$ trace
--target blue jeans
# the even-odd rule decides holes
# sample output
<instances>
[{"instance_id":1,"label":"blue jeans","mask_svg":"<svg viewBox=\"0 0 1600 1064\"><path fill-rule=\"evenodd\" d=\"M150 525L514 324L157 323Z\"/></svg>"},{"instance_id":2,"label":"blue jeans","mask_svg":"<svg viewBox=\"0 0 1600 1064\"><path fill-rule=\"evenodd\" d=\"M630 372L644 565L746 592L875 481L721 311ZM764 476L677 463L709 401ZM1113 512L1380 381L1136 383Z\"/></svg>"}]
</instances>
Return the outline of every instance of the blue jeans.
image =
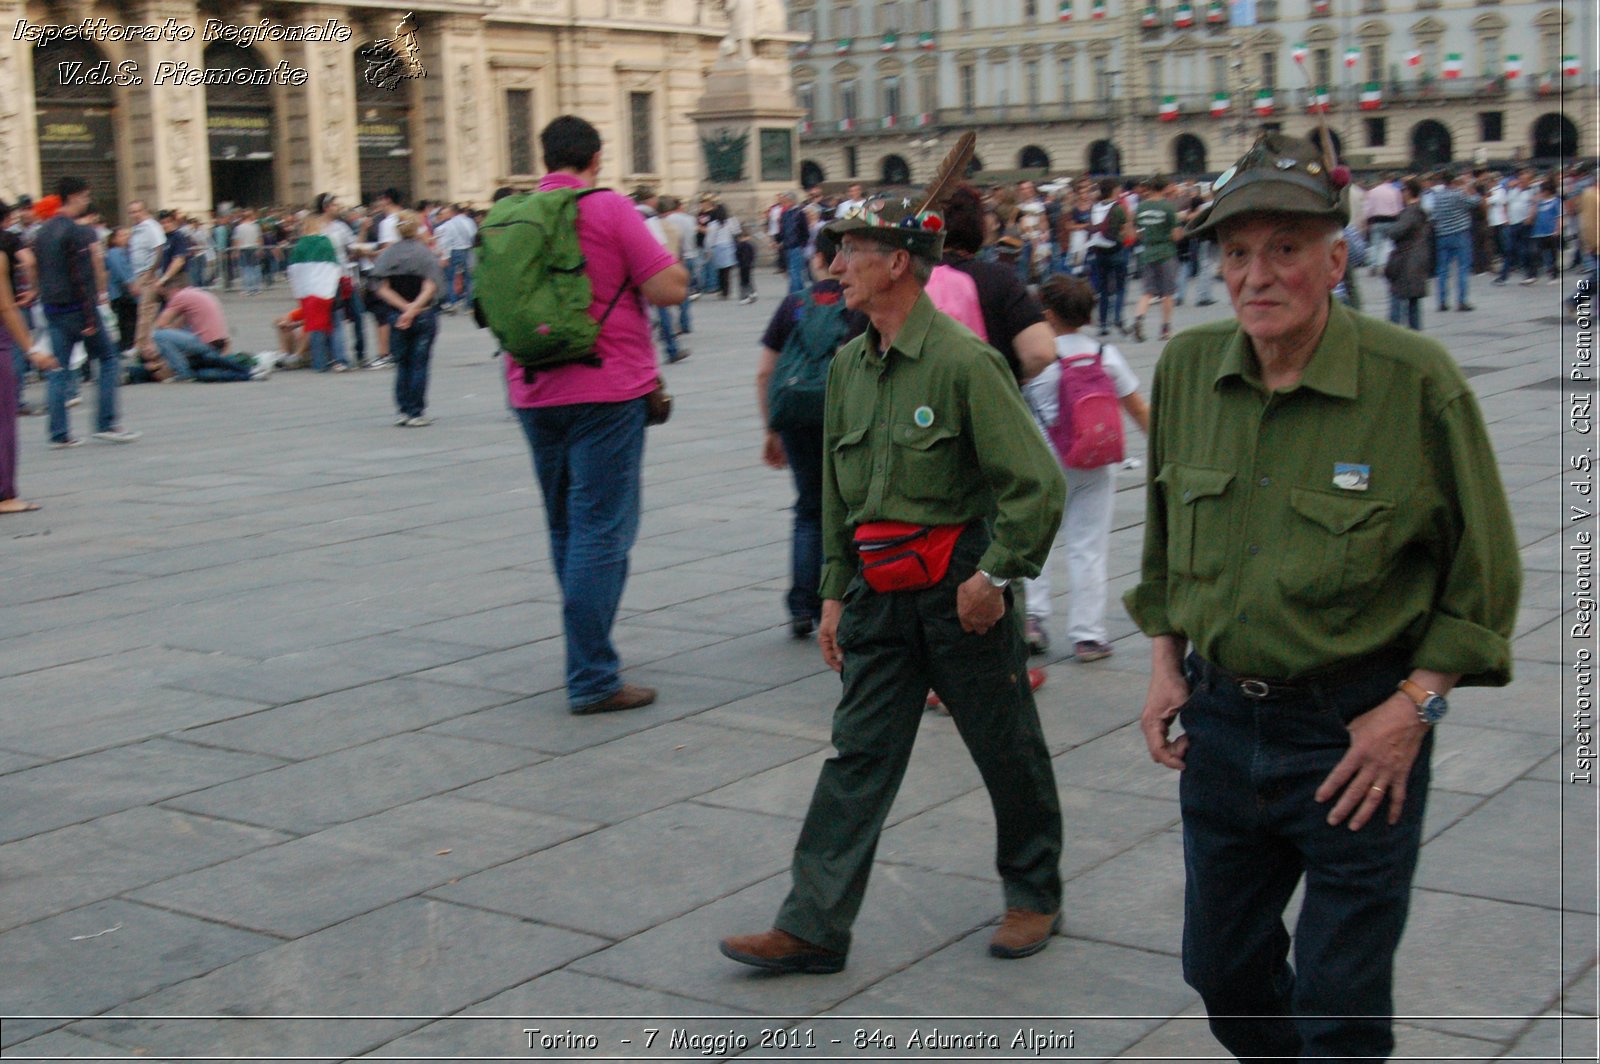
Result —
<instances>
[{"instance_id":1,"label":"blue jeans","mask_svg":"<svg viewBox=\"0 0 1600 1064\"><path fill-rule=\"evenodd\" d=\"M621 689L620 661L610 635L628 575L629 554L639 528L646 407L642 398L620 403L577 404L516 410L532 453L534 469L544 498L553 570L562 592L566 650L568 704L575 708L606 699Z\"/></svg>"},{"instance_id":2,"label":"blue jeans","mask_svg":"<svg viewBox=\"0 0 1600 1064\"><path fill-rule=\"evenodd\" d=\"M1123 319L1127 272L1126 249L1120 248L1090 250L1091 280L1096 293L1100 313L1100 325L1103 331L1108 327L1108 322L1114 322L1120 326Z\"/></svg>"},{"instance_id":3,"label":"blue jeans","mask_svg":"<svg viewBox=\"0 0 1600 1064\"><path fill-rule=\"evenodd\" d=\"M154 330L152 338L161 356L179 378L210 382L226 382L250 380L250 371L231 361L221 357L215 348L187 330L177 329Z\"/></svg>"},{"instance_id":4,"label":"blue jeans","mask_svg":"<svg viewBox=\"0 0 1600 1064\"><path fill-rule=\"evenodd\" d=\"M239 248L238 262L244 286L246 291L252 293L259 291L261 287L261 276L260 249L255 247Z\"/></svg>"},{"instance_id":5,"label":"blue jeans","mask_svg":"<svg viewBox=\"0 0 1600 1064\"><path fill-rule=\"evenodd\" d=\"M1458 233L1435 236L1437 257L1436 272L1437 293L1441 310L1448 309L1448 281L1451 264L1455 263L1457 280L1457 305L1465 305L1468 301L1468 289L1472 263L1472 245L1471 230L1467 229Z\"/></svg>"},{"instance_id":6,"label":"blue jeans","mask_svg":"<svg viewBox=\"0 0 1600 1064\"><path fill-rule=\"evenodd\" d=\"M391 355L395 362L395 401L400 412L410 417L419 417L424 413L431 351L437 328L437 315L432 309L419 313L409 329L401 329L397 324L391 331Z\"/></svg>"},{"instance_id":7,"label":"blue jeans","mask_svg":"<svg viewBox=\"0 0 1600 1064\"><path fill-rule=\"evenodd\" d=\"M806 251L804 247L786 249L784 253L788 272L789 290L791 294L802 291L811 283Z\"/></svg>"},{"instance_id":8,"label":"blue jeans","mask_svg":"<svg viewBox=\"0 0 1600 1064\"><path fill-rule=\"evenodd\" d=\"M68 366L73 345L84 342L89 359L98 362L96 376L98 401L96 433L117 429L117 410L116 393L121 374L118 352L97 317L93 320L97 328L92 335L82 336L89 321L82 310L75 308L53 309L46 307L45 315L51 338L53 354L61 366L48 374L46 395L49 439L54 442L63 442L71 436L65 403L73 390L72 372Z\"/></svg>"},{"instance_id":9,"label":"blue jeans","mask_svg":"<svg viewBox=\"0 0 1600 1064\"><path fill-rule=\"evenodd\" d=\"M791 618L808 618L814 621L821 620L821 600L819 592L822 564L821 510L823 437L820 426L813 429L789 429L780 434L796 489L791 550L791 585L786 601Z\"/></svg>"},{"instance_id":10,"label":"blue jeans","mask_svg":"<svg viewBox=\"0 0 1600 1064\"><path fill-rule=\"evenodd\" d=\"M1421 331L1421 298L1404 298L1391 295L1390 300L1389 321L1396 324L1408 325L1413 331Z\"/></svg>"},{"instance_id":11,"label":"blue jeans","mask_svg":"<svg viewBox=\"0 0 1600 1064\"><path fill-rule=\"evenodd\" d=\"M357 363L366 363L366 346L364 328L365 307L361 284L358 281L352 285L349 298L341 301L335 309L335 332L339 331L338 321L341 316L352 325L352 331L354 339L355 359ZM342 343L338 346L340 351L344 349Z\"/></svg>"},{"instance_id":12,"label":"blue jeans","mask_svg":"<svg viewBox=\"0 0 1600 1064\"><path fill-rule=\"evenodd\" d=\"M345 354L342 337L335 321L333 330L328 332L312 331L308 333L311 368L316 371L323 372L329 369L332 364L349 365Z\"/></svg>"},{"instance_id":13,"label":"blue jeans","mask_svg":"<svg viewBox=\"0 0 1600 1064\"><path fill-rule=\"evenodd\" d=\"M470 305L473 298L472 279L470 265L471 249L458 249L451 251L444 269L444 287L440 302L440 306L453 306L458 300ZM461 276L462 292L460 296L456 295L456 277Z\"/></svg>"},{"instance_id":14,"label":"blue jeans","mask_svg":"<svg viewBox=\"0 0 1600 1064\"><path fill-rule=\"evenodd\" d=\"M676 332L671 320L671 307L665 306L655 307L657 317L657 321L663 341L665 352L669 362L677 361L679 354Z\"/></svg>"},{"instance_id":15,"label":"blue jeans","mask_svg":"<svg viewBox=\"0 0 1600 1064\"><path fill-rule=\"evenodd\" d=\"M1388 825L1386 804L1359 832L1326 824L1330 804L1317 804L1312 795L1349 748L1348 721L1388 699L1406 673L1402 657L1353 672L1359 678L1274 701L1253 701L1191 654L1186 666L1192 693L1179 716L1190 743L1180 781L1186 880L1183 977L1204 999L1213 1032L1226 1050L1241 1058L1272 1060L1386 1058L1393 1047L1393 957L1404 927L1420 842L1433 736L1427 735L1406 782L1406 801L1399 824ZM1282 920L1285 907L1303 876L1305 895L1294 935L1294 966L1288 962L1291 937Z\"/></svg>"}]
</instances>

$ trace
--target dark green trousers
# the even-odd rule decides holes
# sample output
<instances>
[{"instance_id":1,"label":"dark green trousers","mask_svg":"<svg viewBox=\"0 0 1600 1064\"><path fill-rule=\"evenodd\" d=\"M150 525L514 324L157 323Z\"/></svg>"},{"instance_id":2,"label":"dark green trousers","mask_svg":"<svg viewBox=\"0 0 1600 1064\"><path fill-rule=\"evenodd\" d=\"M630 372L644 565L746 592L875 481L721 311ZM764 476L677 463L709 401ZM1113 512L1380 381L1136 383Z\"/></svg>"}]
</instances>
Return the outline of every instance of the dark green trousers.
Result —
<instances>
[{"instance_id":1,"label":"dark green trousers","mask_svg":"<svg viewBox=\"0 0 1600 1064\"><path fill-rule=\"evenodd\" d=\"M1021 623L1007 588L1007 616L984 636L963 632L956 611L956 588L974 572L988 535L977 525L964 534L944 581L921 592L874 593L858 575L847 591L837 636L843 653L843 695L832 722L836 755L823 766L793 857L793 886L773 926L830 950L847 951L885 819L900 786L924 712L927 691L935 690L947 707L988 788L997 824L997 867L1003 882L1006 906L1051 913L1060 907L1061 818L1052 767L1028 681Z\"/></svg>"}]
</instances>

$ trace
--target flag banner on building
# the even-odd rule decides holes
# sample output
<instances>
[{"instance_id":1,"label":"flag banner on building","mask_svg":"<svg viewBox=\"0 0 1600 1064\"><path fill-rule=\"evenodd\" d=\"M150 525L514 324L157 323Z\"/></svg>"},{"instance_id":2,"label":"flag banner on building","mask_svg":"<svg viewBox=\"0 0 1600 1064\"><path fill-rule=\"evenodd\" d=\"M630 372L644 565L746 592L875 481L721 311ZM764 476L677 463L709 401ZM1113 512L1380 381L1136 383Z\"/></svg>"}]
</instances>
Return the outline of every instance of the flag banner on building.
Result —
<instances>
[{"instance_id":1,"label":"flag banner on building","mask_svg":"<svg viewBox=\"0 0 1600 1064\"><path fill-rule=\"evenodd\" d=\"M1348 68L1352 68L1356 66L1360 58L1361 52L1360 47L1350 47L1345 50L1344 57L1344 66Z\"/></svg>"},{"instance_id":2,"label":"flag banner on building","mask_svg":"<svg viewBox=\"0 0 1600 1064\"><path fill-rule=\"evenodd\" d=\"M1058 21L1065 22L1071 21L1073 14L1071 0L1060 0L1058 7Z\"/></svg>"},{"instance_id":3,"label":"flag banner on building","mask_svg":"<svg viewBox=\"0 0 1600 1064\"><path fill-rule=\"evenodd\" d=\"M897 47L898 37L897 32L891 31L884 34L880 44L880 51L885 52L893 51Z\"/></svg>"},{"instance_id":4,"label":"flag banner on building","mask_svg":"<svg viewBox=\"0 0 1600 1064\"><path fill-rule=\"evenodd\" d=\"M1273 93L1269 88L1258 91L1254 104L1255 113L1262 116L1268 116L1273 113L1275 104Z\"/></svg>"},{"instance_id":5,"label":"flag banner on building","mask_svg":"<svg viewBox=\"0 0 1600 1064\"><path fill-rule=\"evenodd\" d=\"M792 54L797 57L804 57L809 56L811 48L811 41L799 42L794 46Z\"/></svg>"},{"instance_id":6,"label":"flag banner on building","mask_svg":"<svg viewBox=\"0 0 1600 1064\"><path fill-rule=\"evenodd\" d=\"M1230 13L1230 26L1243 28L1256 26L1257 22L1256 0L1228 0Z\"/></svg>"},{"instance_id":7,"label":"flag banner on building","mask_svg":"<svg viewBox=\"0 0 1600 1064\"><path fill-rule=\"evenodd\" d=\"M1443 76L1448 79L1456 79L1460 77L1463 69L1462 56L1458 53L1448 53L1443 64Z\"/></svg>"},{"instance_id":8,"label":"flag banner on building","mask_svg":"<svg viewBox=\"0 0 1600 1064\"><path fill-rule=\"evenodd\" d=\"M1308 113L1326 113L1329 109L1330 96L1327 87L1318 87L1311 92L1308 102Z\"/></svg>"},{"instance_id":9,"label":"flag banner on building","mask_svg":"<svg viewBox=\"0 0 1600 1064\"><path fill-rule=\"evenodd\" d=\"M923 112L918 115L917 124L920 128L933 124L933 113Z\"/></svg>"},{"instance_id":10,"label":"flag banner on building","mask_svg":"<svg viewBox=\"0 0 1600 1064\"><path fill-rule=\"evenodd\" d=\"M1307 45L1302 42L1298 42L1293 45L1291 52L1292 61L1303 66L1307 59L1309 54Z\"/></svg>"},{"instance_id":11,"label":"flag banner on building","mask_svg":"<svg viewBox=\"0 0 1600 1064\"><path fill-rule=\"evenodd\" d=\"M1508 79L1512 79L1521 75L1522 71L1522 67L1521 60L1519 55L1506 55L1504 62L1504 76Z\"/></svg>"},{"instance_id":12,"label":"flag banner on building","mask_svg":"<svg viewBox=\"0 0 1600 1064\"><path fill-rule=\"evenodd\" d=\"M1174 17L1174 25L1179 28L1188 28L1194 25L1194 14L1192 6L1188 3L1180 3L1176 9Z\"/></svg>"},{"instance_id":13,"label":"flag banner on building","mask_svg":"<svg viewBox=\"0 0 1600 1064\"><path fill-rule=\"evenodd\" d=\"M1224 117L1232 105L1229 95L1223 92L1216 92L1210 106L1210 116L1217 118Z\"/></svg>"},{"instance_id":14,"label":"flag banner on building","mask_svg":"<svg viewBox=\"0 0 1600 1064\"><path fill-rule=\"evenodd\" d=\"M1158 115L1160 121L1167 122L1177 121L1179 115L1179 107L1174 95L1165 95L1162 100Z\"/></svg>"},{"instance_id":15,"label":"flag banner on building","mask_svg":"<svg viewBox=\"0 0 1600 1064\"><path fill-rule=\"evenodd\" d=\"M1375 110L1380 108L1382 104L1382 96L1380 84L1376 82L1367 82L1361 91L1359 97L1359 107L1363 110Z\"/></svg>"},{"instance_id":16,"label":"flag banner on building","mask_svg":"<svg viewBox=\"0 0 1600 1064\"><path fill-rule=\"evenodd\" d=\"M1158 27L1160 23L1159 14L1157 8L1151 6L1145 8L1141 17L1141 25L1145 28L1149 29Z\"/></svg>"},{"instance_id":17,"label":"flag banner on building","mask_svg":"<svg viewBox=\"0 0 1600 1064\"><path fill-rule=\"evenodd\" d=\"M1581 68L1577 56L1573 55L1565 55L1562 59L1562 71L1565 76L1572 77L1580 76Z\"/></svg>"},{"instance_id":18,"label":"flag banner on building","mask_svg":"<svg viewBox=\"0 0 1600 1064\"><path fill-rule=\"evenodd\" d=\"M897 125L897 116L892 114L882 116L881 127L886 129L895 128Z\"/></svg>"},{"instance_id":19,"label":"flag banner on building","mask_svg":"<svg viewBox=\"0 0 1600 1064\"><path fill-rule=\"evenodd\" d=\"M1330 0L1312 0L1311 11L1313 15L1325 15L1329 13L1330 9Z\"/></svg>"},{"instance_id":20,"label":"flag banner on building","mask_svg":"<svg viewBox=\"0 0 1600 1064\"><path fill-rule=\"evenodd\" d=\"M836 54L842 54L847 53L851 50L853 41L849 38L841 38L836 43L834 50Z\"/></svg>"},{"instance_id":21,"label":"flag banner on building","mask_svg":"<svg viewBox=\"0 0 1600 1064\"><path fill-rule=\"evenodd\" d=\"M1102 20L1106 17L1107 11L1107 6L1105 0L1093 0L1091 7L1091 19L1096 20Z\"/></svg>"},{"instance_id":22,"label":"flag banner on building","mask_svg":"<svg viewBox=\"0 0 1600 1064\"><path fill-rule=\"evenodd\" d=\"M801 134L810 134L813 129L813 122L809 120L802 120L799 124L799 130Z\"/></svg>"},{"instance_id":23,"label":"flag banner on building","mask_svg":"<svg viewBox=\"0 0 1600 1064\"><path fill-rule=\"evenodd\" d=\"M855 120L852 118L843 118L838 121L837 126L838 130L842 132L852 131L855 126Z\"/></svg>"},{"instance_id":24,"label":"flag banner on building","mask_svg":"<svg viewBox=\"0 0 1600 1064\"><path fill-rule=\"evenodd\" d=\"M926 50L933 50L936 46L935 39L932 33L924 32L918 35L917 44L919 49Z\"/></svg>"},{"instance_id":25,"label":"flag banner on building","mask_svg":"<svg viewBox=\"0 0 1600 1064\"><path fill-rule=\"evenodd\" d=\"M1418 50L1414 50L1406 53L1405 58L1406 65L1413 68L1421 66L1422 60L1422 52Z\"/></svg>"},{"instance_id":26,"label":"flag banner on building","mask_svg":"<svg viewBox=\"0 0 1600 1064\"><path fill-rule=\"evenodd\" d=\"M1226 4L1221 0L1210 0L1207 8L1206 21L1209 25L1220 25L1227 20Z\"/></svg>"}]
</instances>

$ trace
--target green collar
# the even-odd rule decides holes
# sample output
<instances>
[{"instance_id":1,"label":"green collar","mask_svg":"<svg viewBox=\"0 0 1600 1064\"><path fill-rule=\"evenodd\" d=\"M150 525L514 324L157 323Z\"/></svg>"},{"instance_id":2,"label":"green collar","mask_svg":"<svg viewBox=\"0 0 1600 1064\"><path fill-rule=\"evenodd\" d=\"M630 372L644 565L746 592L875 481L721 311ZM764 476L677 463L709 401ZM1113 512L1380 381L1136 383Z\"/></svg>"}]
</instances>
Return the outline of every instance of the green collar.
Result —
<instances>
[{"instance_id":1,"label":"green collar","mask_svg":"<svg viewBox=\"0 0 1600 1064\"><path fill-rule=\"evenodd\" d=\"M926 337L937 309L924 291L915 303L885 358L892 351L908 359L919 360ZM877 353L881 348L881 338L874 326L869 324L867 331L868 345L868 352Z\"/></svg>"},{"instance_id":2,"label":"green collar","mask_svg":"<svg viewBox=\"0 0 1600 1064\"><path fill-rule=\"evenodd\" d=\"M1307 387L1334 398L1355 399L1358 395L1358 351L1355 322L1345 306L1330 296L1329 316L1322 336L1296 387ZM1237 378L1259 389L1261 385L1261 377L1248 336L1237 327L1223 352L1213 384L1218 387L1229 378Z\"/></svg>"}]
</instances>

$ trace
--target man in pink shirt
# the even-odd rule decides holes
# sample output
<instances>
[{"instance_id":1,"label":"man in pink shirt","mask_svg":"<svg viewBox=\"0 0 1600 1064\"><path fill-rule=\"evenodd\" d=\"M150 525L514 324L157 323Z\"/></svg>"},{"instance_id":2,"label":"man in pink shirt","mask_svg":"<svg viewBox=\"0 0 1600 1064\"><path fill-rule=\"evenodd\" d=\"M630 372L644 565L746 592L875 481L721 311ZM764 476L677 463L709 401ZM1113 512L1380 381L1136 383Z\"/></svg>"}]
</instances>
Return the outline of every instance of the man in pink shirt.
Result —
<instances>
[{"instance_id":1,"label":"man in pink shirt","mask_svg":"<svg viewBox=\"0 0 1600 1064\"><path fill-rule=\"evenodd\" d=\"M562 590L569 706L575 715L633 709L653 703L656 690L622 682L611 630L627 577L628 559L639 525L646 402L657 381L657 363L644 301L657 307L681 304L688 292L688 272L649 231L630 198L603 189L578 200L578 234L593 294L590 316L604 321L596 347L599 365L573 364L539 372L529 381L514 360L505 359L509 397L528 440L545 504L554 573ZM601 164L600 133L588 122L570 114L553 120L540 134L546 170L539 191L596 186Z\"/></svg>"},{"instance_id":2,"label":"man in pink shirt","mask_svg":"<svg viewBox=\"0 0 1600 1064\"><path fill-rule=\"evenodd\" d=\"M186 275L180 274L162 284L160 291L166 302L154 324L153 341L162 358L179 379L207 382L241 381L262 378L266 376L225 357L231 345L229 329L220 301L210 293L188 285Z\"/></svg>"}]
</instances>

